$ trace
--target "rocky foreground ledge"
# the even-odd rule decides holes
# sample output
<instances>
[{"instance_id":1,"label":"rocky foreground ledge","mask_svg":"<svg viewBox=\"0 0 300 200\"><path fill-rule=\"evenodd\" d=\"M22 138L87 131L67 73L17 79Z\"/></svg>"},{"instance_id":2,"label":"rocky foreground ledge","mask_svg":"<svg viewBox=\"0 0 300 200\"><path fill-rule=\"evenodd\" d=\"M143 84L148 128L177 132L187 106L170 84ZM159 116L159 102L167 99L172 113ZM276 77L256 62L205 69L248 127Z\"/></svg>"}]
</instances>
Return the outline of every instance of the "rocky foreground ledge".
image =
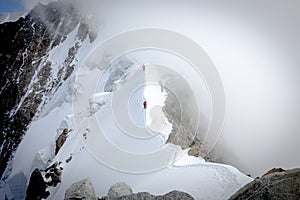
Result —
<instances>
[{"instance_id":1,"label":"rocky foreground ledge","mask_svg":"<svg viewBox=\"0 0 300 200\"><path fill-rule=\"evenodd\" d=\"M257 178L243 187L235 194L229 200L248 200L252 199L259 200L284 200L282 199L291 200L300 200L300 168L293 169L289 170L284 170L280 168L274 168L260 178Z\"/></svg>"},{"instance_id":2,"label":"rocky foreground ledge","mask_svg":"<svg viewBox=\"0 0 300 200\"><path fill-rule=\"evenodd\" d=\"M158 196L153 195L147 192L145 192L133 193L133 192L130 186L123 182L119 182L110 187L107 196L97 198L95 194L93 186L89 179L85 179L83 180L78 182L71 185L70 187L66 192L65 196L65 200L72 200L76 199L85 200L142 200L140 199L147 200L183 200L181 199L189 200L193 200L194 198L190 195L186 193L178 191L172 191L164 195Z\"/></svg>"},{"instance_id":3,"label":"rocky foreground ledge","mask_svg":"<svg viewBox=\"0 0 300 200\"><path fill-rule=\"evenodd\" d=\"M253 200L251 199L260 200L280 200L284 199L293 200L300 200L300 168L293 169L289 170L285 170L280 168L274 168L261 177L254 180L242 188L235 194L229 200ZM179 200L183 199L188 200L193 200L194 198L190 195L184 192L176 191L172 191L164 195L158 196L153 195L147 192L133 193L132 189L126 183L122 182L117 183L111 186L106 196L97 198L95 194L93 186L89 179L85 179L71 185L69 189L66 192L65 196L65 200L77 199L88 200L86 199L95 200L138 200L142 199L147 200Z\"/></svg>"}]
</instances>

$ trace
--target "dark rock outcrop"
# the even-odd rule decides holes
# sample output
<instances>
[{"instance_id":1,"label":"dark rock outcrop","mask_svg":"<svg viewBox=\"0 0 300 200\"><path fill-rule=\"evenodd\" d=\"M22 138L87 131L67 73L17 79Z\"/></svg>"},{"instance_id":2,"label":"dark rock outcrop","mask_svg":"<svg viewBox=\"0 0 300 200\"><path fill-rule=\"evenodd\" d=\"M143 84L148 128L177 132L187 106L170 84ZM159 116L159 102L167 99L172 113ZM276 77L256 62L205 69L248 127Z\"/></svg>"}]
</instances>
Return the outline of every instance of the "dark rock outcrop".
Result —
<instances>
[{"instance_id":1,"label":"dark rock outcrop","mask_svg":"<svg viewBox=\"0 0 300 200\"><path fill-rule=\"evenodd\" d=\"M55 162L55 163L51 165L51 166L46 169L45 168L46 175L45 173L45 178L50 179L47 183L48 186L51 186L56 187L58 183L60 183L62 179L62 172L63 168L59 166L61 164L57 162Z\"/></svg>"},{"instance_id":2,"label":"dark rock outcrop","mask_svg":"<svg viewBox=\"0 0 300 200\"><path fill-rule=\"evenodd\" d=\"M59 136L56 141L56 145L55 154L56 156L58 152L65 142L68 136L68 133L72 131L73 130L64 129L63 131Z\"/></svg>"},{"instance_id":3,"label":"dark rock outcrop","mask_svg":"<svg viewBox=\"0 0 300 200\"><path fill-rule=\"evenodd\" d=\"M32 173L30 179L30 180L26 193L26 199L24 200L36 200L45 199L51 194L47 191L46 190L47 186L45 182L39 169L36 168Z\"/></svg>"},{"instance_id":4,"label":"dark rock outcrop","mask_svg":"<svg viewBox=\"0 0 300 200\"><path fill-rule=\"evenodd\" d=\"M281 170L273 170L273 173L269 173L260 178L257 178L242 188L235 194L229 200L253 200L251 199L260 200L281 200L285 199L292 200L300 200L300 168L296 168L298 169L286 170L287 171Z\"/></svg>"}]
</instances>

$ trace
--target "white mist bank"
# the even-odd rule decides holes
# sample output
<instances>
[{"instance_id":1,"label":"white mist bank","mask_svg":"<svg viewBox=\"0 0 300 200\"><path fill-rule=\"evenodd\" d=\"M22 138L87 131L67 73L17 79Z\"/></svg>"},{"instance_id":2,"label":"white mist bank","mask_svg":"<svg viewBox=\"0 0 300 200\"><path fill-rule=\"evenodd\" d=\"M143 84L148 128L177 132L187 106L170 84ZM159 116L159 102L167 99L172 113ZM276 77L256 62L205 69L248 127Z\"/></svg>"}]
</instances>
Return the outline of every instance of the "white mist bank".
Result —
<instances>
[{"instance_id":1,"label":"white mist bank","mask_svg":"<svg viewBox=\"0 0 300 200\"><path fill-rule=\"evenodd\" d=\"M300 150L298 144L300 140L298 121L300 114L299 103L300 97L298 92L300 83L297 74L299 74L299 56L300 40L298 36L300 32L299 23L299 1L283 1L256 1L246 2L232 1L228 2L214 1L205 2L193 1L188 3L181 1L176 3L168 1L162 3L133 1L126 2L116 1L108 3L90 1L99 14L99 20L105 27L102 33L104 37L131 29L146 27L153 27L170 29L186 35L202 46L213 61L218 70L224 85L226 97L226 119L222 135L216 148L217 151L222 152L221 157L224 162L237 166L241 170L254 176L260 175L271 168L276 167L292 168L300 165L300 160L297 154ZM267 12L264 8L269 8Z\"/></svg>"}]
</instances>

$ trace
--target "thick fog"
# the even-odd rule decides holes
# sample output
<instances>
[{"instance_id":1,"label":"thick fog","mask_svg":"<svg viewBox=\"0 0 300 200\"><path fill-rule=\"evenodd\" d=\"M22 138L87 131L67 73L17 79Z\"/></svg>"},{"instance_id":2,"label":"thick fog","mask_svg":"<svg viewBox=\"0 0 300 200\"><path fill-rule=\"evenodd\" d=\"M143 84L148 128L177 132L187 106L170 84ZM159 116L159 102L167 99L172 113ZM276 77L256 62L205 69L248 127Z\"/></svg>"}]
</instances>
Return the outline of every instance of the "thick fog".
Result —
<instances>
[{"instance_id":1,"label":"thick fog","mask_svg":"<svg viewBox=\"0 0 300 200\"><path fill-rule=\"evenodd\" d=\"M261 175L269 169L275 167L290 168L300 166L300 142L300 78L300 36L300 1L296 0L285 1L281 0L221 1L212 0L202 1L195 0L189 1L149 1L111 0L107 1L95 0L76 0L75 3L83 15L93 14L94 23L98 24L100 30L99 35L102 41L116 34L137 28L152 27L172 30L185 35L199 44L207 53L215 65L223 82L226 99L226 116L224 128L215 150L224 162L235 166L242 171L253 176ZM26 8L31 8L37 1L25 1Z\"/></svg>"}]
</instances>

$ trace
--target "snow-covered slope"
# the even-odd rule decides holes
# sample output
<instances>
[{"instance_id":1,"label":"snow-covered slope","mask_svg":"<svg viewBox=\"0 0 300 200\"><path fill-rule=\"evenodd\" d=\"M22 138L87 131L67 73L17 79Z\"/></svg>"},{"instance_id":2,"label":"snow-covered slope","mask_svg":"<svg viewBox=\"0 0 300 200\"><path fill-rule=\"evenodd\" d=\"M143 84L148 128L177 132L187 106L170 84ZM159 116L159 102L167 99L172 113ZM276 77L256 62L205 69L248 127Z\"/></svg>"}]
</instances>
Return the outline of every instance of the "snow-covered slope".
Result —
<instances>
[{"instance_id":1,"label":"snow-covered slope","mask_svg":"<svg viewBox=\"0 0 300 200\"><path fill-rule=\"evenodd\" d=\"M89 99L88 106L82 105L80 113L73 113L72 104L67 101L60 101L61 105L54 108L50 102L45 108L48 112L32 124L15 155L11 177L22 172L29 179L31 171L36 167L43 169L56 161L63 162L59 165L63 167L62 182L56 187L49 187L50 195L47 199L63 199L66 190L72 183L90 177L98 196L105 196L110 186L119 181L124 181L131 185L135 192L148 191L154 194L162 194L175 189L187 192L197 199L227 199L236 191L252 179L230 166L205 162L202 158L196 158L187 155L187 150L183 151L173 145L165 144L165 137L170 133L171 127L163 129L163 135L145 131L151 129L151 123L147 124L145 118L151 107L163 106L165 96L160 87L152 87L160 83L154 83L152 78L148 85L145 77L152 77L156 70L147 69L143 72L140 65L134 63L127 69L126 80L118 84L118 90L110 92L96 91L95 95L84 97L84 86L74 86L77 93L76 100L83 98ZM54 148L55 140L64 128L73 129L64 145L56 156L54 156ZM129 130L133 127L122 127L116 123L120 117L125 121L135 124L140 131L132 130L127 133L124 129ZM88 76L100 71L97 67L92 70L90 71L81 70L81 77ZM142 103L144 99L151 103L145 112ZM61 91L55 100L65 97L69 98ZM150 112L148 117L154 119L158 112ZM132 119L126 119L127 107L130 111ZM80 124L74 124L74 117L80 118ZM62 91L67 91L70 85L65 84ZM158 152L155 156L146 156L152 152ZM146 68L156 68L147 64ZM72 156L71 162L65 161ZM118 148L118 153L111 147ZM111 105L119 105L117 109ZM158 119L165 120L161 115ZM83 79L88 81L93 79ZM98 124L101 128L97 129Z\"/></svg>"},{"instance_id":2,"label":"snow-covered slope","mask_svg":"<svg viewBox=\"0 0 300 200\"><path fill-rule=\"evenodd\" d=\"M166 143L169 135L174 127L163 111L168 93L164 89L164 80L159 69L168 66L177 73L184 72L187 78L193 80L195 71L191 71L182 60L174 60L175 54L157 50L147 50L126 55L111 61L108 54L104 59L96 52L86 61L86 57L95 46L101 44L106 38L102 36L95 38L83 20L79 20L78 15L62 15L62 21L54 19L58 10L38 5L49 12L49 16L38 15L38 19L43 18L50 20L58 27L50 38L50 46L42 56L37 56L38 60L27 61L36 66L22 97L11 111L12 115L25 107L28 97L35 99L39 96L40 102L36 105L35 120L30 125L16 152L10 166L7 169L7 176L1 184L0 199L4 199L6 194L9 198L24 199L26 190L32 171L37 167L45 176L45 169L57 161L63 169L62 180L56 187L49 186L50 195L48 199L63 199L66 189L73 183L89 177L94 185L97 195L102 196L106 194L109 187L115 183L121 181L127 182L133 188L134 192L148 191L154 194L164 194L172 190L181 190L187 192L197 199L226 199L252 179L230 166L205 162L204 158L188 156L188 149L183 150L177 145ZM211 114L209 100L205 86L201 80L195 83L199 92L197 95L202 96L203 113L209 118ZM64 129L72 130L57 155L54 154L56 140ZM142 108L144 99L149 103L147 109ZM75 27L65 32L63 28L71 25ZM26 60L28 51L19 54ZM74 19L76 23L69 25L69 17ZM145 65L145 69L141 68L143 63L151 63ZM32 23L32 27L38 26ZM102 63L98 63L100 57ZM185 70L175 71L181 68ZM167 62L172 59L172 63Z\"/></svg>"}]
</instances>

